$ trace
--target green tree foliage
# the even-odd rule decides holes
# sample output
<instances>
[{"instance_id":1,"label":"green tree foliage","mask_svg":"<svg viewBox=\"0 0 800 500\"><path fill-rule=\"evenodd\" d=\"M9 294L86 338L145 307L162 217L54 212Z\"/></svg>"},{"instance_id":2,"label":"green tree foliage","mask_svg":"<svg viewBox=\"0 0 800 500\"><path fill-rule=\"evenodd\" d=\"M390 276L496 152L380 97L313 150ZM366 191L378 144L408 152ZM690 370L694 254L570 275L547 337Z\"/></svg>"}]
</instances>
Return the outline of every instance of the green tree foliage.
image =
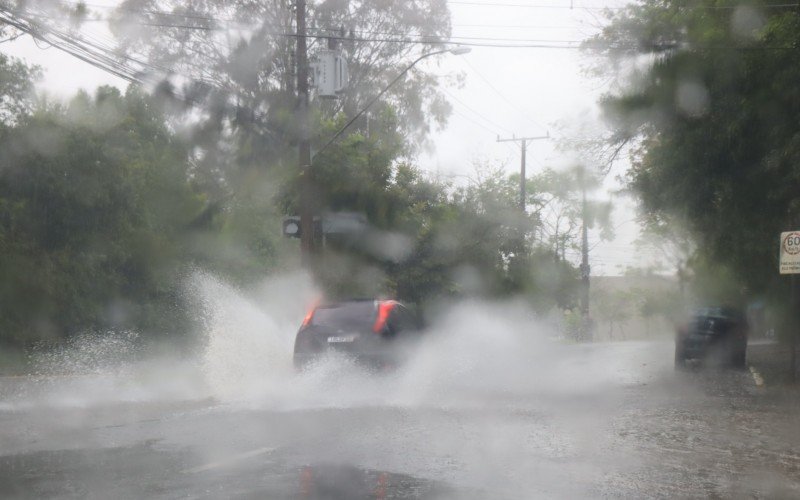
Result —
<instances>
[{"instance_id":1,"label":"green tree foliage","mask_svg":"<svg viewBox=\"0 0 800 500\"><path fill-rule=\"evenodd\" d=\"M32 108L34 100L33 88L35 82L40 76L40 69L34 66L30 66L22 61L0 53L0 125L5 126L14 124L18 118L28 113Z\"/></svg>"},{"instance_id":2,"label":"green tree foliage","mask_svg":"<svg viewBox=\"0 0 800 500\"><path fill-rule=\"evenodd\" d=\"M548 168L528 180L528 202L539 223L539 239L542 245L548 248L556 262L565 261L567 252L580 253L581 231L583 220L583 190L588 193L586 206L588 229L597 229L600 239L606 241L612 239L614 234L611 219L612 203L590 199L591 195L601 184L601 176L582 167L576 167L558 172Z\"/></svg>"},{"instance_id":3,"label":"green tree foliage","mask_svg":"<svg viewBox=\"0 0 800 500\"><path fill-rule=\"evenodd\" d=\"M754 292L775 291L778 282L776 245L778 233L799 224L800 199L796 188L800 174L800 94L796 83L800 74L800 16L795 9L772 8L763 2L748 3L711 1L691 2L646 0L612 15L610 25L589 45L616 59L625 76L620 87L603 100L618 141L636 139L638 146L627 178L630 188L640 197L645 219L654 227L674 220L685 221L704 262L714 269L729 269L739 285L732 288Z\"/></svg>"},{"instance_id":4,"label":"green tree foliage","mask_svg":"<svg viewBox=\"0 0 800 500\"><path fill-rule=\"evenodd\" d=\"M186 174L186 149L168 132L159 111L150 99L133 89L123 96L113 88L100 88L93 97L81 93L66 105L41 105L29 116L20 117L18 125L4 129L0 141L0 218L1 332L17 341L54 340L81 330L108 327L150 329L168 332L177 325L169 309L178 303L176 284L177 264L185 254L179 233L194 220L204 202L191 188Z\"/></svg>"},{"instance_id":5,"label":"green tree foliage","mask_svg":"<svg viewBox=\"0 0 800 500\"><path fill-rule=\"evenodd\" d=\"M295 2L186 2L128 0L118 8L112 27L127 53L149 61L150 77L163 78L156 93L178 113L174 122L188 132L195 179L220 213L234 206L251 213L256 205L246 206L246 199L258 204L262 199L241 194L253 191L254 178L262 185L254 191L270 191L280 210L287 215L298 214L299 173L296 146L300 136L296 92ZM395 171L425 140L431 126L443 124L450 110L439 89L447 80L417 65L348 129L336 143L327 145L328 140L422 52L442 49L435 41L448 38L451 27L446 2L438 0L411 3L383 1L307 2L309 57L334 44L349 62L350 82L338 100L324 100L312 92L310 134L314 155L312 172L314 212L354 211L368 214L372 226L385 231L401 221L405 200L398 200L392 179ZM424 45L381 41L388 36L406 38L423 37L435 43Z\"/></svg>"},{"instance_id":6,"label":"green tree foliage","mask_svg":"<svg viewBox=\"0 0 800 500\"><path fill-rule=\"evenodd\" d=\"M191 109L200 109L201 120L195 123L193 141L202 151L197 163L209 169L223 168L232 177L231 166L256 164L263 168L287 164L296 169L296 153L293 148L300 134L296 111L295 1L222 2L216 1L188 4L178 1L128 0L120 6L112 26L124 49L136 57L148 60L151 77L164 79L158 90L164 95L176 97ZM349 117L354 115L418 55L417 44L385 42L386 37L411 38L423 37L433 41L448 38L450 30L449 13L444 0L429 0L413 3L388 1L338 1L308 2L307 11L310 58L330 42L340 48L349 64L350 82L339 100L315 99L313 105L316 118L312 123L311 137L324 137L325 123L341 113ZM394 86L370 111L378 116L388 111L395 115L395 126L403 139L402 148L408 152L425 139L432 123L443 123L451 109L438 89L444 80L416 67L403 81ZM352 128L352 132L366 131L368 116ZM228 149L232 144L236 146L232 155Z\"/></svg>"},{"instance_id":7,"label":"green tree foliage","mask_svg":"<svg viewBox=\"0 0 800 500\"><path fill-rule=\"evenodd\" d=\"M420 304L435 298L473 296L488 297L526 296L533 305L545 310L556 305L564 307L572 305L577 277L574 267L568 261L554 261L550 252L535 238L540 229L539 213L522 215L518 207L517 178L505 174L501 169L479 168L473 181L457 188L429 179L409 164L378 170L374 177L352 185L343 182L336 175L328 180L347 191L334 206L343 211L362 211L370 217L371 233L353 245L347 247L329 240L322 262L324 285L331 294L344 296L387 294ZM362 176L373 171L355 157L342 165L361 164ZM344 143L349 144L356 136L351 136Z\"/></svg>"}]
</instances>

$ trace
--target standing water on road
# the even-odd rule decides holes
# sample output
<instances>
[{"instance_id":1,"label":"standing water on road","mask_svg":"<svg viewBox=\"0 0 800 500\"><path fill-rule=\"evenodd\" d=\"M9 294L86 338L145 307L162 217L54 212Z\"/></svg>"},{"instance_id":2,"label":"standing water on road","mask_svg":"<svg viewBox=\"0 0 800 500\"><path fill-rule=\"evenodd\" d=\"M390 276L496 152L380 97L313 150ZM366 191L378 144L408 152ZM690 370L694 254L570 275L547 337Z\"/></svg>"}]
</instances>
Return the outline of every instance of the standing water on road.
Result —
<instances>
[{"instance_id":1,"label":"standing water on road","mask_svg":"<svg viewBox=\"0 0 800 500\"><path fill-rule=\"evenodd\" d=\"M148 356L137 350L134 336L89 339L47 361L65 372L59 375L3 379L0 418L5 456L0 458L0 475L8 492L35 491L50 497L65 480L84 486L76 492L109 491L124 499L151 495L146 486L191 494L212 491L227 497L235 483L241 491L292 498L313 485L356 481L360 492L374 483L389 491L414 497L413 490L439 492L438 498L517 498L521 495L568 496L682 496L728 495L743 488L755 494L789 494L799 487L795 474L800 463L789 442L763 433L766 428L788 429L789 415L761 403L746 372L674 373L667 342L572 344L559 340L548 326L518 302L495 303L468 301L451 306L430 324L423 343L407 363L392 372L373 374L346 359L331 357L300 373L291 364L294 334L314 290L294 277L274 280L247 294L202 271L194 275L187 286L202 324L194 356ZM782 465L766 470L753 467L767 450ZM132 467L142 470L142 482L114 474ZM35 474L16 476L15 471L52 470L47 480ZM698 466L709 479L704 484L689 481ZM90 472L99 462L110 468L104 476Z\"/></svg>"}]
</instances>

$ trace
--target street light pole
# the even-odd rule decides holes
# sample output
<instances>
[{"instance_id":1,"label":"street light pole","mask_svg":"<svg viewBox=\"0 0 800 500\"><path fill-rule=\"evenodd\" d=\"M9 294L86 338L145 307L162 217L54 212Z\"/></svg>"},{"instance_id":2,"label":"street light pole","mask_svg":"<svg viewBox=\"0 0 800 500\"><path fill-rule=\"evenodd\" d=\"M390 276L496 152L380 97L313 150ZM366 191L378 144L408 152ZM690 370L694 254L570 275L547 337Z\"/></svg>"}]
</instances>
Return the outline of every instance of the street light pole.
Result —
<instances>
[{"instance_id":1,"label":"street light pole","mask_svg":"<svg viewBox=\"0 0 800 500\"><path fill-rule=\"evenodd\" d=\"M314 225L313 221L314 209L312 205L314 197L313 188L313 158L311 152L308 128L308 105L309 101L308 82L308 63L306 37L305 0L297 0L297 11L296 15L297 29L297 66L298 80L297 84L298 94L298 117L300 133L299 148L300 182L300 221L301 259L303 267L310 268L313 262L312 256L314 249ZM450 53L457 55L468 53L472 49L461 47L455 47L424 54L418 57L394 78L381 92L369 100L363 108L340 129L315 153L314 157L333 144L343 133L412 68L423 59L439 54Z\"/></svg>"},{"instance_id":2,"label":"street light pole","mask_svg":"<svg viewBox=\"0 0 800 500\"><path fill-rule=\"evenodd\" d=\"M312 157L308 132L308 66L305 23L305 0L297 0L297 24L298 40L297 44L298 90L299 103L298 116L300 131L299 154L299 162L301 171L300 214L301 260L303 266L307 269L311 268L313 261L312 255L315 248L314 243L314 225L313 221L314 209L312 205L314 197L313 190L313 158L333 144L346 130L411 69L423 59L437 55L447 53L458 55L470 52L471 48L457 47L432 52L421 55L396 76L381 92L369 100L366 105L327 141Z\"/></svg>"},{"instance_id":3,"label":"street light pole","mask_svg":"<svg viewBox=\"0 0 800 500\"><path fill-rule=\"evenodd\" d=\"M309 97L307 44L306 35L306 0L296 0L297 43L296 48L298 104L297 114L299 134L298 156L300 172L300 219L301 259L303 267L307 269L311 267L314 248L313 205L313 184L311 164L311 151L308 127Z\"/></svg>"},{"instance_id":4,"label":"street light pole","mask_svg":"<svg viewBox=\"0 0 800 500\"><path fill-rule=\"evenodd\" d=\"M363 108L355 115L340 129L313 155L316 156L330 146L360 117L379 99L410 70L423 59L436 55L447 53L458 55L466 54L472 50L467 47L453 47L455 48L446 49L428 53L421 55L411 63L402 71L378 94L369 100Z\"/></svg>"}]
</instances>

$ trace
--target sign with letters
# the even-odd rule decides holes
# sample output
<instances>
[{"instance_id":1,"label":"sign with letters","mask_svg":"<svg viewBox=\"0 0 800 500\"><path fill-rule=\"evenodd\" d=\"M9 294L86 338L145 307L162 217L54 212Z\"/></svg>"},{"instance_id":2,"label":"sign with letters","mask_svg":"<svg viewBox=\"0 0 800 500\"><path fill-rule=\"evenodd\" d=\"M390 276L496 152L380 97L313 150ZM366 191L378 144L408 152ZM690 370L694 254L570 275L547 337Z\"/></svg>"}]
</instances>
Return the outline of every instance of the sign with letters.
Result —
<instances>
[{"instance_id":1,"label":"sign with letters","mask_svg":"<svg viewBox=\"0 0 800 500\"><path fill-rule=\"evenodd\" d=\"M782 232L780 238L780 274L800 274L800 231L792 231L788 232Z\"/></svg>"}]
</instances>

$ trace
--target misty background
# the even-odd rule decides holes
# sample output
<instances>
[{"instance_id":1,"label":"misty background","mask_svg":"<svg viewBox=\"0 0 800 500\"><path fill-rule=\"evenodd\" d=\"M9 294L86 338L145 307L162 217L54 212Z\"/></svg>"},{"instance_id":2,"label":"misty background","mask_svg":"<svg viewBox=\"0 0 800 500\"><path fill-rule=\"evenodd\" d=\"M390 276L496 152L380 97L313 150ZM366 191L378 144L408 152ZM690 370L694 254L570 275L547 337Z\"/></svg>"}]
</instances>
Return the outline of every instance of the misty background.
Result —
<instances>
[{"instance_id":1,"label":"misty background","mask_svg":"<svg viewBox=\"0 0 800 500\"><path fill-rule=\"evenodd\" d=\"M583 321L579 312L581 229L587 226L593 336L618 340L671 334L674 322L694 303L727 302L751 307L759 333L784 332L787 283L777 277L773 237L792 220L793 198L784 181L792 177L791 121L792 91L759 93L766 72L788 75L793 11L772 6L617 4L490 4L436 1L414 6L382 2L320 2L309 6L310 55L330 46L348 58L351 81L337 100L312 96L312 151L325 147L314 159L314 196L317 213L363 213L370 231L361 241L330 237L309 279L327 296L394 296L421 308L457 299L523 300L565 338L574 338ZM190 284L197 273L208 273L248 294L270 277L299 270L298 241L281 235L281 221L299 213L294 23L289 2L260 5L126 2L118 3L24 2L4 5L2 198L3 341L9 365L24 365L30 350L55 348L83 335L128 332L142 340L184 344L202 327ZM496 139L547 134L550 138L528 144L525 213L518 210L519 144ZM737 99L750 102L753 115L741 129L717 126L743 120L719 116ZM389 83L421 55L453 46L472 49L469 54L442 54L419 61L397 85ZM331 144L326 142L383 90L388 91ZM711 41L704 38L707 25L720 34ZM772 143L742 142L766 134ZM711 163L709 145L719 148Z\"/></svg>"},{"instance_id":2,"label":"misty background","mask_svg":"<svg viewBox=\"0 0 800 500\"><path fill-rule=\"evenodd\" d=\"M798 228L800 15L797 5L761 1L419 0L327 0L303 1L10 0L0 6L0 497L489 498L565 497L794 498L800 494L796 348L800 323L796 281L779 273L779 233ZM425 320L416 350L402 344L404 364L372 370L331 348L298 371L293 363L296 334L311 306L354 298L397 299ZM679 337L693 308L725 305L747 317L750 338L733 370L685 357ZM350 80L334 97L312 89L308 109L299 96L301 39L313 63L330 51L347 60ZM321 218L309 252L303 252L293 224L305 208ZM524 185L520 175L521 141L528 136ZM310 167L302 162L305 138L311 145ZM308 15L305 35L296 22L298 11Z\"/></svg>"}]
</instances>

